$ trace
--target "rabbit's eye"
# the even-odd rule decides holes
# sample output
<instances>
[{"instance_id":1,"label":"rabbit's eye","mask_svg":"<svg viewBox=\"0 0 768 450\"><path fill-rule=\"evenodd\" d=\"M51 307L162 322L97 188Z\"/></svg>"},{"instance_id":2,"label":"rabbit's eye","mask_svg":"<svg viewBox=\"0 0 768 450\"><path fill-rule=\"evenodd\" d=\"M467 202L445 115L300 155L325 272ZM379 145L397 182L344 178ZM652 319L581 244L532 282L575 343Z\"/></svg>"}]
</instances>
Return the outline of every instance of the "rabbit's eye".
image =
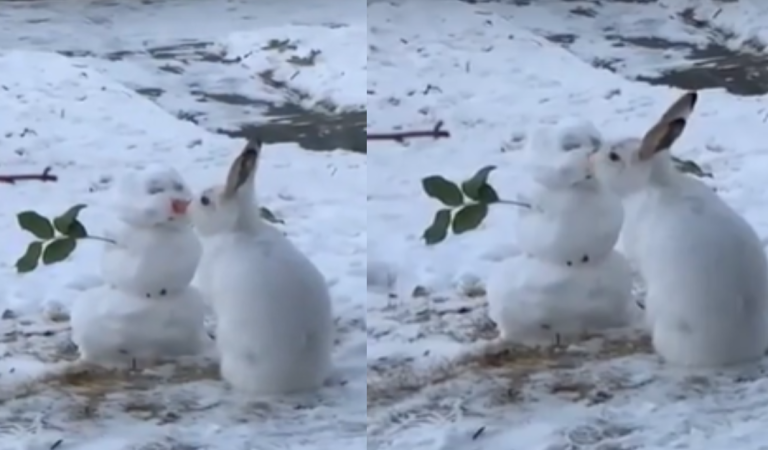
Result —
<instances>
[{"instance_id":1,"label":"rabbit's eye","mask_svg":"<svg viewBox=\"0 0 768 450\"><path fill-rule=\"evenodd\" d=\"M180 192L184 190L184 186L180 183L174 183L173 188L175 191Z\"/></svg>"},{"instance_id":2,"label":"rabbit's eye","mask_svg":"<svg viewBox=\"0 0 768 450\"><path fill-rule=\"evenodd\" d=\"M164 190L162 187L158 186L149 186L148 191L149 194L151 195L155 195L160 193L164 191Z\"/></svg>"},{"instance_id":3,"label":"rabbit's eye","mask_svg":"<svg viewBox=\"0 0 768 450\"><path fill-rule=\"evenodd\" d=\"M203 195L200 199L201 204L205 206L211 205L210 204L211 202L209 197L205 195Z\"/></svg>"},{"instance_id":4,"label":"rabbit's eye","mask_svg":"<svg viewBox=\"0 0 768 450\"><path fill-rule=\"evenodd\" d=\"M608 157L611 161L616 162L620 161L621 158L620 157L617 153L613 152L610 152L608 156Z\"/></svg>"}]
</instances>

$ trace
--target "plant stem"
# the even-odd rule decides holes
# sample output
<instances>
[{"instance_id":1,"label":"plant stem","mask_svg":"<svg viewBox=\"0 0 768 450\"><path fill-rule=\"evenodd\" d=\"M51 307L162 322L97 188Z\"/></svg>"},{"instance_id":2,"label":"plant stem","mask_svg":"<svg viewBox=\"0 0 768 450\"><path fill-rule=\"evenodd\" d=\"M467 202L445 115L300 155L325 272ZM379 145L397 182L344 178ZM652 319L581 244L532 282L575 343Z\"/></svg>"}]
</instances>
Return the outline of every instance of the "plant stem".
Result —
<instances>
[{"instance_id":1,"label":"plant stem","mask_svg":"<svg viewBox=\"0 0 768 450\"><path fill-rule=\"evenodd\" d=\"M533 207L532 205L524 202L521 202L509 200L500 200L495 203L497 203L511 205L525 208L530 209L534 208Z\"/></svg>"},{"instance_id":2,"label":"plant stem","mask_svg":"<svg viewBox=\"0 0 768 450\"><path fill-rule=\"evenodd\" d=\"M116 245L117 243L115 240L103 237L97 236L89 235L82 238L80 239L87 239L104 242Z\"/></svg>"}]
</instances>

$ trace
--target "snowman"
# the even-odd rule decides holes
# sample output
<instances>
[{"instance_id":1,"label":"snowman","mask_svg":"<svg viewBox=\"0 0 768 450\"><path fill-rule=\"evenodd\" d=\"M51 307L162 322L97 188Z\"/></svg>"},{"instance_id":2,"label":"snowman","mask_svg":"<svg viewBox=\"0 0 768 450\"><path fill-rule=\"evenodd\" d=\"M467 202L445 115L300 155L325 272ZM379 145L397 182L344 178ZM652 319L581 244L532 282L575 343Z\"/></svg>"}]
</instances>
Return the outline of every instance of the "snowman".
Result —
<instances>
[{"instance_id":1,"label":"snowman","mask_svg":"<svg viewBox=\"0 0 768 450\"><path fill-rule=\"evenodd\" d=\"M105 244L101 261L101 276L105 284L89 291L75 302L71 312L72 340L78 347L83 362L106 365L135 364L139 362L150 364L200 353L209 339L204 328L205 307L201 294L190 285L201 257L202 247L187 218L187 207L193 196L181 176L173 169L161 166L150 166L142 171L129 174L117 187L115 202L119 225L105 236L114 242Z\"/></svg>"},{"instance_id":2,"label":"snowman","mask_svg":"<svg viewBox=\"0 0 768 450\"><path fill-rule=\"evenodd\" d=\"M623 223L623 210L619 199L605 189L590 175L589 158L602 144L603 140L598 130L588 121L577 120L562 123L553 130L540 130L531 141L528 148L531 177L530 190L517 199L532 207L520 210L516 232L520 254L500 263L489 276L487 290L490 317L498 326L502 341L534 345L559 343L561 338L577 338L583 335L623 327L631 322L635 305L631 298L632 272L625 258L614 250Z\"/></svg>"}]
</instances>

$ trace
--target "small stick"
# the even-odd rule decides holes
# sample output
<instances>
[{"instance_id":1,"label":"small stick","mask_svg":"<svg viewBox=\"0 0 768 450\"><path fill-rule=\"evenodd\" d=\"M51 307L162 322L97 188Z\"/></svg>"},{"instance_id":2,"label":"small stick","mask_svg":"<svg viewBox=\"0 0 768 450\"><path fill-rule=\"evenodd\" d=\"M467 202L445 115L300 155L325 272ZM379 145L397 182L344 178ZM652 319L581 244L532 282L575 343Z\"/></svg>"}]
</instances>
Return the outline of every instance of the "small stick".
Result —
<instances>
[{"instance_id":1,"label":"small stick","mask_svg":"<svg viewBox=\"0 0 768 450\"><path fill-rule=\"evenodd\" d=\"M0 183L12 184L12 185L19 181L33 181L50 182L54 182L58 181L58 177L51 174L52 168L48 167L40 174L26 174L4 175L0 175Z\"/></svg>"},{"instance_id":2,"label":"small stick","mask_svg":"<svg viewBox=\"0 0 768 450\"><path fill-rule=\"evenodd\" d=\"M437 139L450 137L450 133L442 129L444 123L440 120L432 130L425 131L425 130L401 132L385 133L377 133L367 134L366 137L368 141L375 140L392 140L402 142L407 139L414 138L430 138Z\"/></svg>"}]
</instances>

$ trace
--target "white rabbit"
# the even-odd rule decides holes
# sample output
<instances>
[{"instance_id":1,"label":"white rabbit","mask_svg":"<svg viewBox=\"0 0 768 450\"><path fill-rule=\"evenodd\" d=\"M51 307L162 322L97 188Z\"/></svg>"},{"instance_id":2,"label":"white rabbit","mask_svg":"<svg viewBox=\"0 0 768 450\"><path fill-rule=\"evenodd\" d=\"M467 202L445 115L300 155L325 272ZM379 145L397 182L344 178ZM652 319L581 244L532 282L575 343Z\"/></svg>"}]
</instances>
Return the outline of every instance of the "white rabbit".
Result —
<instances>
[{"instance_id":1,"label":"white rabbit","mask_svg":"<svg viewBox=\"0 0 768 450\"><path fill-rule=\"evenodd\" d=\"M202 246L190 224L187 214L187 207L192 199L192 193L176 170L161 166L150 166L142 171L129 174L119 184L115 199L117 215L121 222L116 230L108 231L105 236L115 241L117 245L106 245L101 260L102 276L106 282L126 291L142 295L184 289L191 283L201 258Z\"/></svg>"},{"instance_id":2,"label":"white rabbit","mask_svg":"<svg viewBox=\"0 0 768 450\"><path fill-rule=\"evenodd\" d=\"M116 232L106 233L116 244L105 244L102 257L102 274L104 285L91 290L75 301L71 312L72 340L79 347L82 361L110 364L138 360L157 360L197 354L210 342L204 330L205 307L201 294L190 285L202 253L202 247L186 215L186 208L191 200L191 193L177 172L169 168L153 166L141 172L128 175L119 186L116 199L117 213L122 222Z\"/></svg>"},{"instance_id":3,"label":"white rabbit","mask_svg":"<svg viewBox=\"0 0 768 450\"><path fill-rule=\"evenodd\" d=\"M325 279L309 259L303 254L278 230L261 218L255 196L254 182L261 144L253 142L248 144L232 165L225 185L206 189L193 201L190 211L193 223L210 242L205 242L200 278L204 294L209 296L217 319L216 342L221 360L221 374L234 388L256 395L269 395L317 389L325 382L332 368L331 356L334 334L331 299Z\"/></svg>"},{"instance_id":4,"label":"white rabbit","mask_svg":"<svg viewBox=\"0 0 768 450\"><path fill-rule=\"evenodd\" d=\"M631 323L635 306L631 298L632 274L628 264L622 255L614 251L602 260L571 267L542 260L529 255L519 255L502 262L494 269L487 283L487 298L490 318L498 325L501 341L533 345L551 344L560 338L576 338L583 334L624 327Z\"/></svg>"},{"instance_id":5,"label":"white rabbit","mask_svg":"<svg viewBox=\"0 0 768 450\"><path fill-rule=\"evenodd\" d=\"M604 258L612 251L619 237L623 220L623 210L620 199L613 193L605 189L590 173L588 162L590 153L596 152L604 139L589 121L567 122L554 132L540 132L531 142L533 181L530 191L518 199L531 205L532 209L520 208L516 233L519 248L524 252L555 263L573 265Z\"/></svg>"},{"instance_id":6,"label":"white rabbit","mask_svg":"<svg viewBox=\"0 0 768 450\"><path fill-rule=\"evenodd\" d=\"M690 367L720 367L757 361L762 358L768 348L768 264L759 238L750 225L705 184L676 170L668 150L682 133L698 98L696 92L689 92L678 99L646 133L642 139L628 139L608 144L593 156L591 165L597 178L625 197L626 215L624 245L647 285L645 308L655 350L668 363Z\"/></svg>"}]
</instances>

